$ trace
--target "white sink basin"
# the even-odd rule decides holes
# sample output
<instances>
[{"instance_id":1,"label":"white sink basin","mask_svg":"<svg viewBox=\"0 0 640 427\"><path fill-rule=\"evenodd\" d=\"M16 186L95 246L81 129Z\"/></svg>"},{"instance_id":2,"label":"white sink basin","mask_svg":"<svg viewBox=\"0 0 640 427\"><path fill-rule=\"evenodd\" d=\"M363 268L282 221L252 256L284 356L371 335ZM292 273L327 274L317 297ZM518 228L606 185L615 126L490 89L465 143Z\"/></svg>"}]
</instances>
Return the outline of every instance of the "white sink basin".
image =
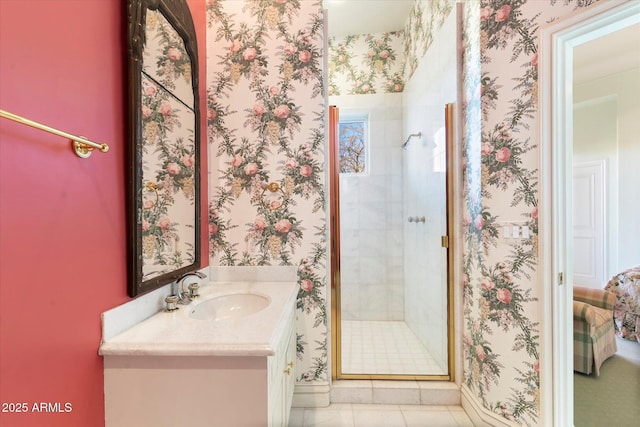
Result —
<instances>
[{"instance_id":1,"label":"white sink basin","mask_svg":"<svg viewBox=\"0 0 640 427\"><path fill-rule=\"evenodd\" d=\"M258 312L267 307L270 303L270 297L252 293L237 293L217 296L206 300L192 307L190 312L190 316L195 319L216 321L227 320L236 320Z\"/></svg>"}]
</instances>

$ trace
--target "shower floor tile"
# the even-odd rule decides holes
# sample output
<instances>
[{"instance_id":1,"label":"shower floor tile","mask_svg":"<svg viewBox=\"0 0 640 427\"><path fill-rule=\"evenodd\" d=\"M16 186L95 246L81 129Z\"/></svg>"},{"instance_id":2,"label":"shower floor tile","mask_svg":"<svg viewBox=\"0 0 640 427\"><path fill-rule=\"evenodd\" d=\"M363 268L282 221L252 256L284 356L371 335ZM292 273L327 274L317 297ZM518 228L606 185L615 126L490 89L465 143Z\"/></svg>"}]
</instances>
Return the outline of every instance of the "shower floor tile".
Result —
<instances>
[{"instance_id":1,"label":"shower floor tile","mask_svg":"<svg viewBox=\"0 0 640 427\"><path fill-rule=\"evenodd\" d=\"M341 326L342 344L341 358L343 374L398 375L442 375L448 372L431 355L427 349L419 340L404 321L364 321L342 320Z\"/></svg>"}]
</instances>

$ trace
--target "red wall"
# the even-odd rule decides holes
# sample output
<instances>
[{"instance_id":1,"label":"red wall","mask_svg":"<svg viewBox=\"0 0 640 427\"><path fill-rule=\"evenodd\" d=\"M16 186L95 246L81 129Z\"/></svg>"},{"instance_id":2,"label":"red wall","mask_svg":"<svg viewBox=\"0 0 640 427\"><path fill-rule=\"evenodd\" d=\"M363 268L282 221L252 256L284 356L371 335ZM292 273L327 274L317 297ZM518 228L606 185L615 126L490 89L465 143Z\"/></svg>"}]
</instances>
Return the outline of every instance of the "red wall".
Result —
<instances>
[{"instance_id":1,"label":"red wall","mask_svg":"<svg viewBox=\"0 0 640 427\"><path fill-rule=\"evenodd\" d=\"M109 143L111 150L106 154L95 152L88 160L75 157L68 140L0 118L0 402L6 410L9 403L27 403L27 413L0 412L0 425L13 427L54 426L104 426L102 358L97 354L101 336L100 313L126 301L126 251L125 114L126 2L109 0L78 1L74 0L0 0L0 108L96 141ZM191 0L191 5L198 32L201 84L201 108L205 112L205 23L204 0ZM33 413L33 403L61 403L62 413ZM206 160L203 164L203 218L206 222ZM206 228L203 223L203 266L208 264ZM206 153L206 141L203 137L203 153Z\"/></svg>"}]
</instances>

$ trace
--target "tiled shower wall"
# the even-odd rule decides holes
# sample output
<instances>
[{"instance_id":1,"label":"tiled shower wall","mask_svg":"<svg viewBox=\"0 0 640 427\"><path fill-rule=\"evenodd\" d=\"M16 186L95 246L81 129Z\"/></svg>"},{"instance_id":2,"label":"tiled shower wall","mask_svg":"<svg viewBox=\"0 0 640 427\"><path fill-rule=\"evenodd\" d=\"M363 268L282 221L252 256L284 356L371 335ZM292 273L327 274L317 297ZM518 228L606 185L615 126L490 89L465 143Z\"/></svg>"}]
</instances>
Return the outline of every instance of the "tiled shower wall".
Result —
<instances>
[{"instance_id":1,"label":"tiled shower wall","mask_svg":"<svg viewBox=\"0 0 640 427\"><path fill-rule=\"evenodd\" d=\"M404 320L402 220L402 160L401 156L402 120L402 101L401 94L386 93L365 95L345 95L330 97L330 104L339 106L341 118L349 114L369 114L369 154L367 158L367 172L363 174L341 174L340 179L341 287L341 315L343 320Z\"/></svg>"}]
</instances>

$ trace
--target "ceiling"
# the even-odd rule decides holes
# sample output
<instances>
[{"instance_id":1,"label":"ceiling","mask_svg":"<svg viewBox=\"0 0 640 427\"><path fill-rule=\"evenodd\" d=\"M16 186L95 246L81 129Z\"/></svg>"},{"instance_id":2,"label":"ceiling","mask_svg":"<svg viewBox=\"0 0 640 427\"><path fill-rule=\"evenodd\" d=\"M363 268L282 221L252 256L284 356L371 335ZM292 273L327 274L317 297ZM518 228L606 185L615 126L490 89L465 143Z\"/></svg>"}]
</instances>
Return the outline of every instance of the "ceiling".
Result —
<instances>
[{"instance_id":1,"label":"ceiling","mask_svg":"<svg viewBox=\"0 0 640 427\"><path fill-rule=\"evenodd\" d=\"M640 24L636 24L575 47L573 51L574 57L574 83L581 83L628 70L634 68L640 68Z\"/></svg>"},{"instance_id":2,"label":"ceiling","mask_svg":"<svg viewBox=\"0 0 640 427\"><path fill-rule=\"evenodd\" d=\"M333 37L360 34L368 34L403 30L408 16L414 4L414 0L323 0L323 5L328 11L328 36ZM636 24L608 35L578 46L574 50L574 84L587 81L634 68L640 68L640 24Z\"/></svg>"},{"instance_id":3,"label":"ceiling","mask_svg":"<svg viewBox=\"0 0 640 427\"><path fill-rule=\"evenodd\" d=\"M403 30L410 11L415 0L323 0L324 7L328 10L328 33L329 37L397 31Z\"/></svg>"}]
</instances>

